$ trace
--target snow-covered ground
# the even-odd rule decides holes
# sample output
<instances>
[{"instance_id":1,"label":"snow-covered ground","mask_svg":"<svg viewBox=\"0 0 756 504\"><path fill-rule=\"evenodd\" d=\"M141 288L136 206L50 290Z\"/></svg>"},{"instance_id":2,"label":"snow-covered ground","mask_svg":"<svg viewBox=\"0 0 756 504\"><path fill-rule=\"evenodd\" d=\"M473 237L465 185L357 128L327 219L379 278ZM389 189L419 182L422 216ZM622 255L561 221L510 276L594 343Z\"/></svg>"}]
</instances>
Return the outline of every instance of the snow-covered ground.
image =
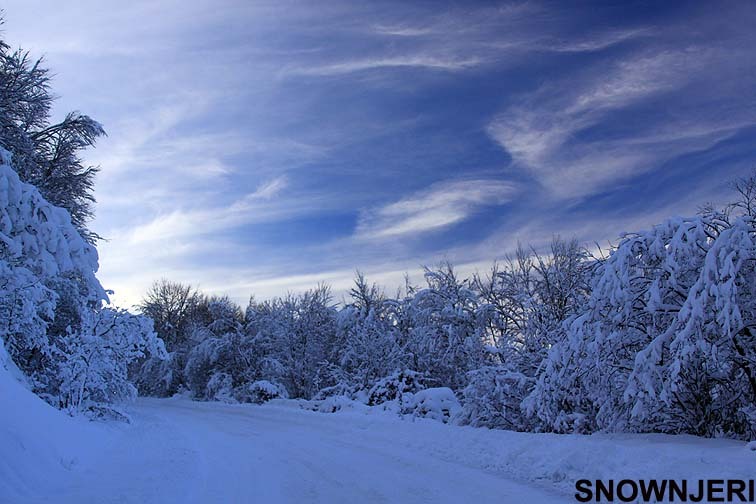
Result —
<instances>
[{"instance_id":1,"label":"snow-covered ground","mask_svg":"<svg viewBox=\"0 0 756 504\"><path fill-rule=\"evenodd\" d=\"M298 401L277 400L262 406L196 402L183 398L139 400L129 408L133 423L93 422L67 416L44 403L24 387L22 376L0 346L0 503L118 503L377 502L537 502L542 503L573 502L575 479L646 478L751 478L756 472L756 451L749 450L743 442L667 436L569 436L518 433L452 426L428 419L401 419L392 413L365 408L326 414L301 409Z\"/></svg>"},{"instance_id":2,"label":"snow-covered ground","mask_svg":"<svg viewBox=\"0 0 756 504\"><path fill-rule=\"evenodd\" d=\"M4 452L0 468L0 502L108 503L303 502L537 502L541 503L574 502L574 481L579 478L749 478L756 474L756 451L749 451L743 442L664 436L567 436L516 433L450 426L430 420L402 420L385 413L366 414L360 411L326 414L300 410L296 401L279 401L262 406L195 402L185 399L140 399L131 408L133 424L91 423L68 418L43 404L16 383L0 380L0 446ZM28 399L11 413L6 398L22 395ZM39 420L25 425L21 420L29 413Z\"/></svg>"}]
</instances>

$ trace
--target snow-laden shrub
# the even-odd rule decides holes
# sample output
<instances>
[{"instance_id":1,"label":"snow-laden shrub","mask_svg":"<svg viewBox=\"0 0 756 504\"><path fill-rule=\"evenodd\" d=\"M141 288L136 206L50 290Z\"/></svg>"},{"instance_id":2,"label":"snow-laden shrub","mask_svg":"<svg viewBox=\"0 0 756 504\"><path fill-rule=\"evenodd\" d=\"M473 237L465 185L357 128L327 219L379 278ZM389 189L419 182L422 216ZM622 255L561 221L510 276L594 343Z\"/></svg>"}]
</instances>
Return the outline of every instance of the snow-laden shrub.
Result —
<instances>
[{"instance_id":1,"label":"snow-laden shrub","mask_svg":"<svg viewBox=\"0 0 756 504\"><path fill-rule=\"evenodd\" d=\"M401 412L406 415L412 415L413 417L428 418L447 423L457 415L461 409L461 406L453 391L449 388L445 387L429 388L413 394L408 394L404 396Z\"/></svg>"},{"instance_id":2,"label":"snow-laden shrub","mask_svg":"<svg viewBox=\"0 0 756 504\"><path fill-rule=\"evenodd\" d=\"M582 428L620 431L630 429L632 405L624 396L637 355L656 338L669 330L698 276L711 243L711 237L716 237L723 227L719 221L703 216L690 218L673 218L646 231L625 235L619 245L600 266L594 279L592 294L583 312L565 322L565 338L552 347L532 397L528 399L529 407L544 423L544 429L562 431L566 419L579 419ZM648 417L643 423L645 429L667 430L667 417Z\"/></svg>"},{"instance_id":3,"label":"snow-laden shrub","mask_svg":"<svg viewBox=\"0 0 756 504\"><path fill-rule=\"evenodd\" d=\"M54 292L46 287L25 267L16 267L0 258L0 338L4 341L8 352L18 366L22 368L35 385L35 389L44 383L43 364L52 358L53 347L47 334L48 325L53 318L56 296Z\"/></svg>"},{"instance_id":4,"label":"snow-laden shrub","mask_svg":"<svg viewBox=\"0 0 756 504\"><path fill-rule=\"evenodd\" d=\"M334 356L336 361L334 377L337 384L348 384L354 388L353 392L358 389L366 389L377 380L402 367L403 350L397 341L398 334L390 303L386 302L384 294L377 286L368 284L363 275L358 271L355 281L355 286L350 290L351 302L340 311L337 318L337 333L336 337L340 347Z\"/></svg>"},{"instance_id":5,"label":"snow-laden shrub","mask_svg":"<svg viewBox=\"0 0 756 504\"><path fill-rule=\"evenodd\" d=\"M214 372L210 378L206 386L205 397L210 400L232 403L236 402L233 391L233 381L231 376L224 372Z\"/></svg>"},{"instance_id":6,"label":"snow-laden shrub","mask_svg":"<svg viewBox=\"0 0 756 504\"><path fill-rule=\"evenodd\" d=\"M407 343L407 350L412 354L413 368L434 378L437 384L460 390L467 384L467 372L474 370L484 364L485 351L480 332L481 326L478 315L479 297L470 280L460 280L450 264L442 264L438 268L430 269L426 268L425 277L428 287L415 293L411 302L412 324Z\"/></svg>"},{"instance_id":7,"label":"snow-laden shrub","mask_svg":"<svg viewBox=\"0 0 756 504\"><path fill-rule=\"evenodd\" d=\"M180 369L176 370L176 358L175 353L170 353L167 358L151 357L146 359L141 364L137 363L138 369L134 374L134 382L141 396L142 395L161 397L168 397L175 392L175 377L177 371L183 371Z\"/></svg>"},{"instance_id":8,"label":"snow-laden shrub","mask_svg":"<svg viewBox=\"0 0 756 504\"><path fill-rule=\"evenodd\" d=\"M72 413L88 413L101 416L111 413L118 417L117 403L136 397L136 389L128 378L128 367L130 363L146 354L165 357L163 342L154 333L151 320L145 317L131 314L125 311L107 308L87 313L78 332L71 332L61 340L59 351L64 358L59 362L56 375L59 380L57 396L47 397L48 401L56 400L59 406Z\"/></svg>"},{"instance_id":9,"label":"snow-laden shrub","mask_svg":"<svg viewBox=\"0 0 756 504\"><path fill-rule=\"evenodd\" d=\"M464 425L522 431L530 430L532 424L521 406L522 401L531 392L534 380L518 372L511 371L502 366L489 366L470 373L469 384L463 391L463 407L458 420L460 424Z\"/></svg>"},{"instance_id":10,"label":"snow-laden shrub","mask_svg":"<svg viewBox=\"0 0 756 504\"><path fill-rule=\"evenodd\" d=\"M334 413L342 411L367 411L371 408L363 402L344 395L333 395L323 399L315 400L304 400L300 401L300 408L308 410L323 413Z\"/></svg>"},{"instance_id":11,"label":"snow-laden shrub","mask_svg":"<svg viewBox=\"0 0 756 504\"><path fill-rule=\"evenodd\" d=\"M429 381L425 375L411 370L404 370L395 372L379 381L369 390L367 404L371 406L377 405L401 399L403 394L418 392L428 387Z\"/></svg>"},{"instance_id":12,"label":"snow-laden shrub","mask_svg":"<svg viewBox=\"0 0 756 504\"><path fill-rule=\"evenodd\" d=\"M191 391L194 398L199 399L206 399L207 386L216 367L217 362L221 359L226 350L225 341L219 338L211 338L204 339L193 348L188 357L184 371L185 380L188 387Z\"/></svg>"},{"instance_id":13,"label":"snow-laden shrub","mask_svg":"<svg viewBox=\"0 0 756 504\"><path fill-rule=\"evenodd\" d=\"M241 387L247 393L243 395L243 402L250 402L260 404L279 398L284 399L288 398L288 393L283 385L265 380L259 380Z\"/></svg>"},{"instance_id":14,"label":"snow-laden shrub","mask_svg":"<svg viewBox=\"0 0 756 504\"><path fill-rule=\"evenodd\" d=\"M70 216L66 210L54 206L45 200L34 186L21 182L17 174L11 166L11 155L0 147L0 257L18 267L24 267L41 279L53 278L68 272L75 272L80 276L90 298L96 300L107 300L106 293L95 276L98 266L98 257L96 249L82 238L76 228L72 225Z\"/></svg>"},{"instance_id":15,"label":"snow-laden shrub","mask_svg":"<svg viewBox=\"0 0 756 504\"><path fill-rule=\"evenodd\" d=\"M670 329L656 337L637 357L624 398L633 406L631 415L634 422L645 422L659 418L667 418L665 430L711 436L722 434L748 438L756 437L756 423L751 413L756 402L756 281L756 228L751 217L739 217L712 240L697 278Z\"/></svg>"},{"instance_id":16,"label":"snow-laden shrub","mask_svg":"<svg viewBox=\"0 0 756 504\"><path fill-rule=\"evenodd\" d=\"M367 391L359 389L356 385L351 385L342 381L338 381L337 384L321 389L312 400L320 400L335 396L344 396L357 399L357 396L364 397L366 402Z\"/></svg>"}]
</instances>

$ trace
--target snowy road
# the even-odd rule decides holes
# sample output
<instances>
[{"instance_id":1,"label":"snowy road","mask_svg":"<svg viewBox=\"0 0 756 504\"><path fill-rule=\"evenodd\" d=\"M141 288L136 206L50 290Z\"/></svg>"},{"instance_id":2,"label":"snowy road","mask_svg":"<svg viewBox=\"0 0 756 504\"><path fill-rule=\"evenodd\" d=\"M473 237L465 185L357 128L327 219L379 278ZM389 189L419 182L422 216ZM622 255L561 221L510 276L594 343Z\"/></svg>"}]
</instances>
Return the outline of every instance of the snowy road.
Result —
<instances>
[{"instance_id":1,"label":"snowy road","mask_svg":"<svg viewBox=\"0 0 756 504\"><path fill-rule=\"evenodd\" d=\"M321 502L370 503L374 502L485 503L533 502L548 504L570 500L542 489L517 483L481 469L442 459L444 451L434 449L450 429L428 429L428 424L313 413L282 406L237 406L176 400L140 399L133 408L134 424L121 430L95 459L71 470L74 479L55 491L50 502L102 503L176 503ZM417 440L428 433L427 450L417 450Z\"/></svg>"}]
</instances>

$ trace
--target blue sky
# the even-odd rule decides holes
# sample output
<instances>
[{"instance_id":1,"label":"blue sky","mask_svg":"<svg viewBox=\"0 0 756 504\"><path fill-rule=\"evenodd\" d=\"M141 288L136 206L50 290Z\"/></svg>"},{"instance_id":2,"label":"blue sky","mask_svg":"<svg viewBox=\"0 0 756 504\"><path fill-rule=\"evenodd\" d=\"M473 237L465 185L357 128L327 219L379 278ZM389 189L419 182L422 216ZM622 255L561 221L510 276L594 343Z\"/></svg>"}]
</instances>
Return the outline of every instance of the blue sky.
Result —
<instances>
[{"instance_id":1,"label":"blue sky","mask_svg":"<svg viewBox=\"0 0 756 504\"><path fill-rule=\"evenodd\" d=\"M328 281L340 297L358 267L373 280L394 288L406 273L420 283L419 265L450 259L465 272L482 271L522 242L542 246L555 234L603 244L621 232L645 227L668 216L693 213L702 202L724 202L729 196L727 181L756 169L756 7L746 2L473 3L469 2L250 2L196 1L59 3L15 0L5 3L5 40L43 56L55 74L56 116L76 108L101 121L110 135L85 157L103 168L97 184L98 214L92 228L110 240L100 246L101 279L119 305L135 304L152 280L163 277L199 285L205 292L226 293L243 303L251 293L263 299Z\"/></svg>"}]
</instances>

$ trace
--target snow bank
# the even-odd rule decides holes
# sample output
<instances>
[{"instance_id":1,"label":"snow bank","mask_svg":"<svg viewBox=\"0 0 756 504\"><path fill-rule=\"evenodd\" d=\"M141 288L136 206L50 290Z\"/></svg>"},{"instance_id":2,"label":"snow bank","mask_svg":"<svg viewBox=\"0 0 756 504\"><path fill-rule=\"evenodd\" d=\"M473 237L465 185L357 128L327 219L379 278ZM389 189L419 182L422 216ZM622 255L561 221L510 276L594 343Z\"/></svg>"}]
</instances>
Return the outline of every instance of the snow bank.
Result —
<instances>
[{"instance_id":1,"label":"snow bank","mask_svg":"<svg viewBox=\"0 0 756 504\"><path fill-rule=\"evenodd\" d=\"M32 495L46 494L45 489L52 489L67 477L70 471L88 457L103 440L102 426L66 416L46 403L26 388L22 382L23 376L9 357L4 347L0 341L0 451L0 502L28 502Z\"/></svg>"},{"instance_id":2,"label":"snow bank","mask_svg":"<svg viewBox=\"0 0 756 504\"><path fill-rule=\"evenodd\" d=\"M572 496L576 479L687 479L692 480L712 478L751 479L756 472L756 452L747 442L725 439L711 439L685 435L639 434L596 434L592 435L527 433L446 424L427 418L405 417L404 421L393 411L375 407L350 407L342 404L335 415L325 415L301 410L302 421L310 423L316 430L318 425L338 424L357 434L363 444L374 446L402 446L408 451L495 473L505 477L533 484ZM297 403L293 401L273 401L263 408L292 409Z\"/></svg>"}]
</instances>

